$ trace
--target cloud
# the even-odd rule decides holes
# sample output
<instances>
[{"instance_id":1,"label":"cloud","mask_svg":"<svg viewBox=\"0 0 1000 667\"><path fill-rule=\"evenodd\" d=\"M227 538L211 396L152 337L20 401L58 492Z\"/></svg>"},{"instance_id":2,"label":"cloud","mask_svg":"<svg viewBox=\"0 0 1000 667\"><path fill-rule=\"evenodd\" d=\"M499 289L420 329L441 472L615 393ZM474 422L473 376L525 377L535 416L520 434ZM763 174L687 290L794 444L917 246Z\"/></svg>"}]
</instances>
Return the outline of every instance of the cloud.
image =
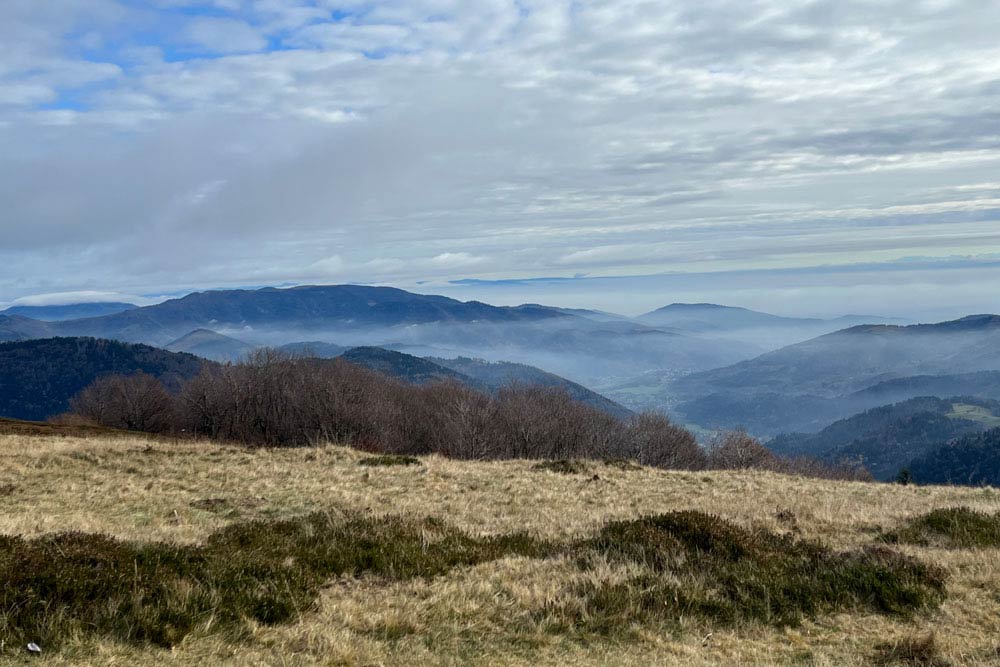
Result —
<instances>
[{"instance_id":1,"label":"cloud","mask_svg":"<svg viewBox=\"0 0 1000 667\"><path fill-rule=\"evenodd\" d=\"M93 303L115 302L124 303L132 303L138 305L148 305L156 301L145 297L115 292L83 291L58 293L38 294L21 297L14 300L8 305L13 306L54 306Z\"/></svg>"},{"instance_id":2,"label":"cloud","mask_svg":"<svg viewBox=\"0 0 1000 667\"><path fill-rule=\"evenodd\" d=\"M436 267L449 269L473 266L484 261L484 258L471 255L469 253L461 252L456 253L448 252L437 255L429 260L428 264Z\"/></svg>"},{"instance_id":3,"label":"cloud","mask_svg":"<svg viewBox=\"0 0 1000 667\"><path fill-rule=\"evenodd\" d=\"M233 0L83 1L12 0L0 4L0 40L12 46L0 55L0 230L0 300L37 292L103 290L148 293L196 287L323 279L406 285L455 279L590 274L623 275L756 271L891 262L910 255L966 255L1000 250L1000 115L1000 49L993 34L1000 5L972 0L926 2L798 1L494 0L472 3L451 0Z\"/></svg>"},{"instance_id":4,"label":"cloud","mask_svg":"<svg viewBox=\"0 0 1000 667\"><path fill-rule=\"evenodd\" d=\"M224 54L255 52L264 49L268 43L267 39L256 29L246 22L230 18L200 17L188 23L183 32L183 39L200 50L211 53Z\"/></svg>"}]
</instances>

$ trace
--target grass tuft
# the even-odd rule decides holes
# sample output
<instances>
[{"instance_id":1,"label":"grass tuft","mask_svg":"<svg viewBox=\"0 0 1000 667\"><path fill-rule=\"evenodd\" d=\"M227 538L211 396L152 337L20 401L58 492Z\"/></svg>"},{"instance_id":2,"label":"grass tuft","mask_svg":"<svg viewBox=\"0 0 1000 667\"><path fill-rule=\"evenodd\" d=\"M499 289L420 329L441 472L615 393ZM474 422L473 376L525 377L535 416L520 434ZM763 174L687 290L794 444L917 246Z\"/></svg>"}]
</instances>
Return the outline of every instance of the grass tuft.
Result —
<instances>
[{"instance_id":1,"label":"grass tuft","mask_svg":"<svg viewBox=\"0 0 1000 667\"><path fill-rule=\"evenodd\" d=\"M603 462L605 466L616 468L623 471L638 471L643 469L642 466L631 460L620 458L613 458L611 459L605 459Z\"/></svg>"},{"instance_id":2,"label":"grass tuft","mask_svg":"<svg viewBox=\"0 0 1000 667\"><path fill-rule=\"evenodd\" d=\"M588 467L583 461L575 460L559 459L561 460L548 460L539 462L532 466L532 470L543 472L551 472L561 474L586 474L590 471Z\"/></svg>"},{"instance_id":3,"label":"grass tuft","mask_svg":"<svg viewBox=\"0 0 1000 667\"><path fill-rule=\"evenodd\" d=\"M936 546L956 549L1000 547L1000 514L990 514L979 512L963 507L958 508L938 509L916 517L883 536L886 542L913 544L923 546Z\"/></svg>"},{"instance_id":4,"label":"grass tuft","mask_svg":"<svg viewBox=\"0 0 1000 667\"><path fill-rule=\"evenodd\" d=\"M414 457L398 455L382 455L363 458L358 461L358 465L371 467L390 466L405 466L420 465L420 460Z\"/></svg>"},{"instance_id":5,"label":"grass tuft","mask_svg":"<svg viewBox=\"0 0 1000 667\"><path fill-rule=\"evenodd\" d=\"M879 644L873 658L873 663L878 666L923 667L950 667L951 662L941 656L934 632L924 637L908 637L895 642Z\"/></svg>"}]
</instances>

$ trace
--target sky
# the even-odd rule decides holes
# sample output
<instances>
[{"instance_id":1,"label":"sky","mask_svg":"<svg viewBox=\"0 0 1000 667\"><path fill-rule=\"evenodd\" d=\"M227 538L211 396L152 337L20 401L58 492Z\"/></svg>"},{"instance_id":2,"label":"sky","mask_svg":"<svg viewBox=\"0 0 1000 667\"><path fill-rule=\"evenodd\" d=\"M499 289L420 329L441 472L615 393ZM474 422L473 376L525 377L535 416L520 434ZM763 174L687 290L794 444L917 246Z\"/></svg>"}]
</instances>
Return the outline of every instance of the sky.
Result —
<instances>
[{"instance_id":1,"label":"sky","mask_svg":"<svg viewBox=\"0 0 1000 667\"><path fill-rule=\"evenodd\" d=\"M458 2L447 0L2 0L0 18L0 303L37 303L125 296L146 302L196 289L326 283L382 284L497 303L537 302L636 313L676 301L709 301L803 315L874 314L929 319L1000 310L1000 11L994 0L485 0Z\"/></svg>"}]
</instances>

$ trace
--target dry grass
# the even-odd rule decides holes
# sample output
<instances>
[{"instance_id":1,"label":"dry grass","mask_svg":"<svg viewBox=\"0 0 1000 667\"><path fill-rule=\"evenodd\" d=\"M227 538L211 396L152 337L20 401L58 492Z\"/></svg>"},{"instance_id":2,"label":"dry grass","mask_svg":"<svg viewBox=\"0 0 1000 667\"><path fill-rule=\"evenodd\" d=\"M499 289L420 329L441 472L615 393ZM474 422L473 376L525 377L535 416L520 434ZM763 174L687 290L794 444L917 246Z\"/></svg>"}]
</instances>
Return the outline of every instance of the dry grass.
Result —
<instances>
[{"instance_id":1,"label":"dry grass","mask_svg":"<svg viewBox=\"0 0 1000 667\"><path fill-rule=\"evenodd\" d=\"M203 443L173 443L135 438L99 439L5 435L0 442L0 508L0 532L28 537L68 530L106 533L121 539L199 542L218 529L240 519L289 517L331 508L444 519L471 534L495 534L526 530L542 538L565 540L590 535L608 521L677 510L702 510L742 524L820 541L840 550L868 545L908 518L940 508L963 506L990 513L1000 511L998 490L827 482L756 472L678 473L592 463L592 474L540 474L529 461L477 463L428 458L419 466L358 466L366 454L339 447L254 451ZM578 641L547 626L540 611L564 601L589 581L624 582L634 575L629 566L610 562L585 571L565 559L507 558L453 571L446 576L389 583L369 577L336 579L322 591L319 607L294 624L253 628L251 641L238 643L207 631L190 637L172 651L138 648L82 638L34 662L57 665L460 665L868 665L875 647L936 631L938 653L954 665L1000 665L1000 553L995 549L948 549L902 545L902 551L946 568L950 575L948 597L938 611L908 620L871 614L839 614L817 618L791 630L752 624L724 630L687 618L671 633L636 627L628 640ZM27 653L7 643L0 652L0 664L23 664Z\"/></svg>"}]
</instances>

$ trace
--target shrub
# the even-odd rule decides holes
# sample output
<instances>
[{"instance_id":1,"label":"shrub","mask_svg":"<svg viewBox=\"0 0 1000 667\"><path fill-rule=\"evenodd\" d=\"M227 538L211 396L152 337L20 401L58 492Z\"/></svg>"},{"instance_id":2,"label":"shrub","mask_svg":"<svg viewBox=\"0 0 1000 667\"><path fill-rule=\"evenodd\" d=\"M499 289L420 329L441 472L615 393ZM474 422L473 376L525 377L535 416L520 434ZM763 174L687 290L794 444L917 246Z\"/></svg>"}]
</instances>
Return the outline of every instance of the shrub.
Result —
<instances>
[{"instance_id":1,"label":"shrub","mask_svg":"<svg viewBox=\"0 0 1000 667\"><path fill-rule=\"evenodd\" d=\"M945 588L940 571L884 548L842 553L761 531L751 531L699 512L683 512L610 523L591 538L560 544L538 540L524 532L475 538L440 521L317 512L297 519L238 522L213 533L202 546L125 542L101 535L67 533L32 539L0 536L0 634L13 644L33 641L54 649L71 637L85 636L168 647L199 631L223 632L235 640L246 636L246 622L272 624L290 621L313 606L321 587L332 577L367 574L390 581L443 575L450 570L512 556L538 559L563 554L585 569L597 560L632 565L637 572L623 583L596 580L588 575L575 590L577 600L553 602L542 612L547 620L584 633L613 634L635 623L662 625L690 616L727 625L748 621L787 625L820 612L856 609L900 615L937 603Z\"/></svg>"},{"instance_id":2,"label":"shrub","mask_svg":"<svg viewBox=\"0 0 1000 667\"><path fill-rule=\"evenodd\" d=\"M906 543L927 546L939 546L951 548L983 548L1000 547L1000 514L989 514L975 511L968 508L957 508L938 509L911 519L896 529L885 534L884 539L891 543Z\"/></svg>"},{"instance_id":3,"label":"shrub","mask_svg":"<svg viewBox=\"0 0 1000 667\"><path fill-rule=\"evenodd\" d=\"M577 591L584 604L563 609L567 622L605 635L637 623L669 623L690 615L724 625L752 622L790 626L818 613L859 609L886 614L905 614L938 604L944 594L944 571L884 548L839 553L817 544L759 530L748 530L716 517L697 512L678 512L609 524L594 537L578 545L584 564L588 558L641 566L643 571L620 583L588 582Z\"/></svg>"},{"instance_id":4,"label":"shrub","mask_svg":"<svg viewBox=\"0 0 1000 667\"><path fill-rule=\"evenodd\" d=\"M642 470L642 467L636 463L627 459L621 458L612 458L603 460L604 465L624 471L635 471Z\"/></svg>"},{"instance_id":5,"label":"shrub","mask_svg":"<svg viewBox=\"0 0 1000 667\"><path fill-rule=\"evenodd\" d=\"M440 575L457 566L480 563L510 555L543 557L554 547L522 533L477 539L437 522L349 515L338 517L319 512L296 520L243 522L219 530L203 546L129 543L101 535L66 533L29 540L16 537L0 537L0 633L10 641L32 641L54 648L71 636L90 635L131 643L172 646L200 627L217 626L237 637L247 619L266 624L282 623L310 608L322 584L333 576L369 573L393 580Z\"/></svg>"}]
</instances>

